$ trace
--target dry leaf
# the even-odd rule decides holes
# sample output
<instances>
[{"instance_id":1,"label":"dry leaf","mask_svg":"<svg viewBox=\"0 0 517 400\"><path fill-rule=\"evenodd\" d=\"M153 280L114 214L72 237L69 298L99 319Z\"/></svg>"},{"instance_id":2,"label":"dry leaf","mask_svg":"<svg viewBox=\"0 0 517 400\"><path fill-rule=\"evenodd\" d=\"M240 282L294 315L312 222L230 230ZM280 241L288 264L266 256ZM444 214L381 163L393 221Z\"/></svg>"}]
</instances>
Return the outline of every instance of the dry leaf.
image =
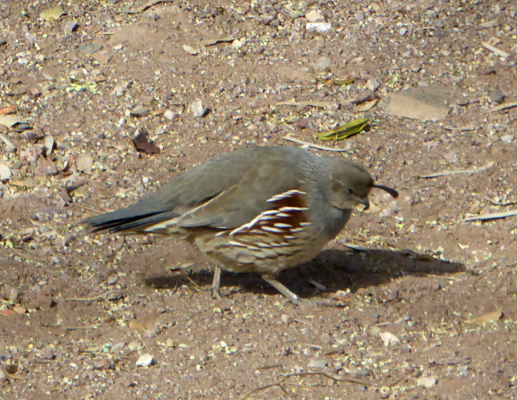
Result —
<instances>
[{"instance_id":1,"label":"dry leaf","mask_svg":"<svg viewBox=\"0 0 517 400\"><path fill-rule=\"evenodd\" d=\"M25 314L27 311L28 310L24 307L19 305L15 305L13 308L14 312L18 313L19 314Z\"/></svg>"},{"instance_id":2,"label":"dry leaf","mask_svg":"<svg viewBox=\"0 0 517 400\"><path fill-rule=\"evenodd\" d=\"M465 321L465 323L475 324L480 325L484 325L484 324L499 320L502 316L503 314L501 310L497 310L492 312L470 319Z\"/></svg>"},{"instance_id":3,"label":"dry leaf","mask_svg":"<svg viewBox=\"0 0 517 400\"><path fill-rule=\"evenodd\" d=\"M8 106L10 107L6 107L2 109L0 109L0 115L5 115L15 110L15 107L13 106Z\"/></svg>"},{"instance_id":4,"label":"dry leaf","mask_svg":"<svg viewBox=\"0 0 517 400\"><path fill-rule=\"evenodd\" d=\"M17 314L13 311L8 309L3 309L5 310L0 310L0 315L3 315L7 317L11 317Z\"/></svg>"},{"instance_id":5,"label":"dry leaf","mask_svg":"<svg viewBox=\"0 0 517 400\"><path fill-rule=\"evenodd\" d=\"M131 320L128 325L129 325L130 328L136 331L141 331L145 330L150 327L149 326L145 324L138 322L134 320Z\"/></svg>"},{"instance_id":6,"label":"dry leaf","mask_svg":"<svg viewBox=\"0 0 517 400\"><path fill-rule=\"evenodd\" d=\"M50 21L52 19L57 20L63 15L67 13L64 10L61 6L57 6L41 13L40 14L40 18L44 20Z\"/></svg>"},{"instance_id":7,"label":"dry leaf","mask_svg":"<svg viewBox=\"0 0 517 400\"><path fill-rule=\"evenodd\" d=\"M357 106L356 111L359 112L365 112L373 108L377 103L377 99L373 99L375 100L367 101Z\"/></svg>"},{"instance_id":8,"label":"dry leaf","mask_svg":"<svg viewBox=\"0 0 517 400\"><path fill-rule=\"evenodd\" d=\"M133 140L136 150L152 155L153 154L160 154L161 152L160 148L157 147L153 142L149 141L149 135L147 131L141 130L138 136Z\"/></svg>"}]
</instances>

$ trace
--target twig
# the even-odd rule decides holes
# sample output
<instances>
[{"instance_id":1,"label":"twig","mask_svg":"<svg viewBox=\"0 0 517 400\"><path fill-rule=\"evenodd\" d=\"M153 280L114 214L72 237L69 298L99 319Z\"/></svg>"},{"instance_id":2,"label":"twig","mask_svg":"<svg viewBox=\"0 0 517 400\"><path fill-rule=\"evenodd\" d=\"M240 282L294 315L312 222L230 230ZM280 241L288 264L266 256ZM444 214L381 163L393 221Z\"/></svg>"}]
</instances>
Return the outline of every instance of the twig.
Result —
<instances>
[{"instance_id":1,"label":"twig","mask_svg":"<svg viewBox=\"0 0 517 400\"><path fill-rule=\"evenodd\" d=\"M176 281L175 286L170 294L171 295L175 294L177 291L179 286L178 281Z\"/></svg>"},{"instance_id":2,"label":"twig","mask_svg":"<svg viewBox=\"0 0 517 400\"><path fill-rule=\"evenodd\" d=\"M512 108L517 107L517 102L506 102L494 107L488 111L491 112L496 112L498 111Z\"/></svg>"},{"instance_id":3,"label":"twig","mask_svg":"<svg viewBox=\"0 0 517 400\"><path fill-rule=\"evenodd\" d=\"M111 290L109 291L104 293L93 297L91 298L73 298L63 299L66 301L78 301L89 302L93 301L106 297L110 294L114 292L116 292L119 290Z\"/></svg>"},{"instance_id":4,"label":"twig","mask_svg":"<svg viewBox=\"0 0 517 400\"><path fill-rule=\"evenodd\" d=\"M174 272L183 270L191 268L193 265L193 263L186 263L179 266L169 268L169 271Z\"/></svg>"},{"instance_id":5,"label":"twig","mask_svg":"<svg viewBox=\"0 0 517 400\"><path fill-rule=\"evenodd\" d=\"M277 368L282 366L282 364L276 364L272 365L267 365L260 367L257 368L257 370L265 370L270 369Z\"/></svg>"},{"instance_id":6,"label":"twig","mask_svg":"<svg viewBox=\"0 0 517 400\"><path fill-rule=\"evenodd\" d=\"M187 275L186 277L191 283L195 285L195 286L198 291L201 290L199 285L189 277Z\"/></svg>"},{"instance_id":7,"label":"twig","mask_svg":"<svg viewBox=\"0 0 517 400\"><path fill-rule=\"evenodd\" d=\"M396 379L390 384L387 384L386 386L391 388L398 384L398 383L404 379L404 377L400 377L402 378Z\"/></svg>"},{"instance_id":8,"label":"twig","mask_svg":"<svg viewBox=\"0 0 517 400\"><path fill-rule=\"evenodd\" d=\"M511 210L511 211L496 213L487 214L483 215L475 216L465 218L460 222L466 222L480 220L480 221L498 219L515 216L517 215L517 210Z\"/></svg>"},{"instance_id":9,"label":"twig","mask_svg":"<svg viewBox=\"0 0 517 400\"><path fill-rule=\"evenodd\" d=\"M497 206L504 207L515 205L517 205L517 202L510 202L504 203L496 201L495 201L491 199L487 196L483 196L484 199Z\"/></svg>"},{"instance_id":10,"label":"twig","mask_svg":"<svg viewBox=\"0 0 517 400\"><path fill-rule=\"evenodd\" d=\"M505 58L509 57L509 54L493 46L486 42L482 42L482 45L486 48L490 50L500 56Z\"/></svg>"},{"instance_id":11,"label":"twig","mask_svg":"<svg viewBox=\"0 0 517 400\"><path fill-rule=\"evenodd\" d=\"M87 329L96 329L100 326L98 325L93 325L89 326L85 326L69 327L65 328L66 331L80 330Z\"/></svg>"},{"instance_id":12,"label":"twig","mask_svg":"<svg viewBox=\"0 0 517 400\"><path fill-rule=\"evenodd\" d=\"M300 346L305 346L316 349L320 350L320 351L324 349L320 346L308 343L299 343Z\"/></svg>"},{"instance_id":13,"label":"twig","mask_svg":"<svg viewBox=\"0 0 517 400\"><path fill-rule=\"evenodd\" d=\"M300 372L302 373L298 373L285 375L286 378L294 377L299 376L299 377L308 376L323 376L334 381L335 382L342 382L358 384L365 386L377 386L370 383L361 381L355 379L349 378L337 378L330 375L324 372Z\"/></svg>"},{"instance_id":14,"label":"twig","mask_svg":"<svg viewBox=\"0 0 517 400\"><path fill-rule=\"evenodd\" d=\"M244 396L242 400L246 399L253 394L261 391L269 389L273 387L279 387L283 392L287 394L286 390L281 386L285 381L292 377L317 376L322 376L332 380L335 382L342 382L358 384L365 386L377 386L372 384L353 379L345 378L337 378L323 372L304 372L300 373L290 374L284 375L283 379L276 383L263 386L253 390ZM390 386L394 385L403 379L399 379L399 380L395 382Z\"/></svg>"},{"instance_id":15,"label":"twig","mask_svg":"<svg viewBox=\"0 0 517 400\"><path fill-rule=\"evenodd\" d=\"M2 366L0 366L0 370L10 379L15 379L22 380L27 379L27 377L23 377L17 376L8 372L7 369Z\"/></svg>"},{"instance_id":16,"label":"twig","mask_svg":"<svg viewBox=\"0 0 517 400\"><path fill-rule=\"evenodd\" d=\"M344 243L343 245L346 247L355 251L363 252L367 252L371 249L364 248L366 247L358 246L348 243Z\"/></svg>"},{"instance_id":17,"label":"twig","mask_svg":"<svg viewBox=\"0 0 517 400\"><path fill-rule=\"evenodd\" d=\"M479 172L481 172L487 170L496 164L493 162L489 162L488 164L482 167L463 170L445 171L437 173L426 175L418 176L418 178L423 179L430 179L439 177L446 176L461 174L473 174Z\"/></svg>"},{"instance_id":18,"label":"twig","mask_svg":"<svg viewBox=\"0 0 517 400\"><path fill-rule=\"evenodd\" d=\"M288 135L283 137L284 140L287 140L296 143L304 145L321 150L327 151L338 152L345 152L349 150L345 149L340 149L332 148L315 144L298 139L292 137L292 136Z\"/></svg>"},{"instance_id":19,"label":"twig","mask_svg":"<svg viewBox=\"0 0 517 400\"><path fill-rule=\"evenodd\" d=\"M288 378L288 377L283 378L281 381L276 383L263 386L253 390L244 396L242 399L243 400L248 398L255 393L262 391L267 390L271 388L276 387L280 388L288 397L289 395L285 389L281 386Z\"/></svg>"},{"instance_id":20,"label":"twig","mask_svg":"<svg viewBox=\"0 0 517 400\"><path fill-rule=\"evenodd\" d=\"M308 326L312 326L312 324L306 321L301 320L297 319L293 319L293 321L298 323L307 325Z\"/></svg>"},{"instance_id":21,"label":"twig","mask_svg":"<svg viewBox=\"0 0 517 400\"><path fill-rule=\"evenodd\" d=\"M430 277L439 278L456 281L461 282L463 281L463 279L454 277L452 276L443 275L427 274L426 277Z\"/></svg>"},{"instance_id":22,"label":"twig","mask_svg":"<svg viewBox=\"0 0 517 400\"><path fill-rule=\"evenodd\" d=\"M472 131L477 129L480 127L472 126L452 127L449 127L445 126L444 129L451 131Z\"/></svg>"}]
</instances>

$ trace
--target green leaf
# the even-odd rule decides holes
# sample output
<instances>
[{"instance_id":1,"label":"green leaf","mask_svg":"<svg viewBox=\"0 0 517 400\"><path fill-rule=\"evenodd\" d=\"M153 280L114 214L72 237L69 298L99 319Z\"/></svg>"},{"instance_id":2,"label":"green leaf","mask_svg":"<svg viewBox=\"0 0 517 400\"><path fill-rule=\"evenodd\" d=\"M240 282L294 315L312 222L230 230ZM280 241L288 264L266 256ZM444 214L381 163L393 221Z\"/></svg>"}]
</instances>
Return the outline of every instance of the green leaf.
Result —
<instances>
[{"instance_id":1,"label":"green leaf","mask_svg":"<svg viewBox=\"0 0 517 400\"><path fill-rule=\"evenodd\" d=\"M331 130L314 135L321 140L325 141L332 140L340 140L345 139L358 133L364 130L369 123L369 119L365 118L359 118L361 119L356 119L349 122L343 126L339 126Z\"/></svg>"},{"instance_id":2,"label":"green leaf","mask_svg":"<svg viewBox=\"0 0 517 400\"><path fill-rule=\"evenodd\" d=\"M58 20L62 15L66 14L66 13L61 6L58 6L40 13L40 18L44 20L50 21L51 19Z\"/></svg>"}]
</instances>

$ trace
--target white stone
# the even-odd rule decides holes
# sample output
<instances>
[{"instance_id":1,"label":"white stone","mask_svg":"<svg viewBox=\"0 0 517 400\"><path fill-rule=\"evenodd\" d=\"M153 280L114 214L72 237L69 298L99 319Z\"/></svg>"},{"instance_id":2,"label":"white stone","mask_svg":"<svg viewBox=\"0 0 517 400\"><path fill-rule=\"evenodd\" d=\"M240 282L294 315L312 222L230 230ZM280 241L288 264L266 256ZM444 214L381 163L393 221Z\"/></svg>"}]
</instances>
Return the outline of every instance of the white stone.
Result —
<instances>
[{"instance_id":1,"label":"white stone","mask_svg":"<svg viewBox=\"0 0 517 400\"><path fill-rule=\"evenodd\" d=\"M324 19L324 18L320 11L315 10L311 10L313 11L308 12L305 17L309 22L316 22L323 21Z\"/></svg>"},{"instance_id":2,"label":"white stone","mask_svg":"<svg viewBox=\"0 0 517 400\"><path fill-rule=\"evenodd\" d=\"M148 367L154 364L156 364L156 361L153 356L152 356L148 354L144 354L140 356L136 363L136 366L139 367Z\"/></svg>"},{"instance_id":3,"label":"white stone","mask_svg":"<svg viewBox=\"0 0 517 400\"><path fill-rule=\"evenodd\" d=\"M307 31L315 31L319 33L324 33L328 32L332 28L332 24L331 23L321 22L316 22L312 23L307 23L306 27Z\"/></svg>"}]
</instances>

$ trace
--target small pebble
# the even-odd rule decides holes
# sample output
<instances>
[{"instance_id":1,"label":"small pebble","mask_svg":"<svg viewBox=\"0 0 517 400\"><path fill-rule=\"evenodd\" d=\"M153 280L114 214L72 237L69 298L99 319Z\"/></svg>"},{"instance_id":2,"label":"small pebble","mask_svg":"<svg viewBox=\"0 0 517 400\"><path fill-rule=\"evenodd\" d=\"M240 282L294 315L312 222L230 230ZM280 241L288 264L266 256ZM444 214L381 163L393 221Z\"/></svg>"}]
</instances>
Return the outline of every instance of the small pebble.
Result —
<instances>
[{"instance_id":1,"label":"small pebble","mask_svg":"<svg viewBox=\"0 0 517 400\"><path fill-rule=\"evenodd\" d=\"M136 363L136 366L139 367L148 367L154 364L156 364L156 361L153 356L152 356L148 354L144 354L140 356Z\"/></svg>"},{"instance_id":2,"label":"small pebble","mask_svg":"<svg viewBox=\"0 0 517 400\"><path fill-rule=\"evenodd\" d=\"M330 70L331 64L331 60L328 58L323 57L319 59L318 59L316 63L315 64L315 69L319 72L325 72L329 70Z\"/></svg>"},{"instance_id":3,"label":"small pebble","mask_svg":"<svg viewBox=\"0 0 517 400\"><path fill-rule=\"evenodd\" d=\"M118 280L118 276L117 275L113 275L107 280L107 284L110 285L114 285L116 284Z\"/></svg>"},{"instance_id":4,"label":"small pebble","mask_svg":"<svg viewBox=\"0 0 517 400\"><path fill-rule=\"evenodd\" d=\"M435 377L422 377L418 379L417 380L418 387L419 386L426 388L430 388L434 387L437 383L437 378Z\"/></svg>"},{"instance_id":5,"label":"small pebble","mask_svg":"<svg viewBox=\"0 0 517 400\"><path fill-rule=\"evenodd\" d=\"M414 63L410 65L410 70L415 73L420 71L422 67L423 66L419 63Z\"/></svg>"},{"instance_id":6,"label":"small pebble","mask_svg":"<svg viewBox=\"0 0 517 400\"><path fill-rule=\"evenodd\" d=\"M205 108L205 107L202 100L195 100L191 105L191 110L195 117L199 118L205 116L207 112L207 108Z\"/></svg>"},{"instance_id":7,"label":"small pebble","mask_svg":"<svg viewBox=\"0 0 517 400\"><path fill-rule=\"evenodd\" d=\"M378 336L381 331L381 328L376 326L372 326L369 331L370 335L374 337Z\"/></svg>"},{"instance_id":8,"label":"small pebble","mask_svg":"<svg viewBox=\"0 0 517 400\"><path fill-rule=\"evenodd\" d=\"M312 23L307 23L306 27L307 31L311 32L314 31L318 33L326 33L330 31L332 27L331 23L319 22L316 22Z\"/></svg>"},{"instance_id":9,"label":"small pebble","mask_svg":"<svg viewBox=\"0 0 517 400\"><path fill-rule=\"evenodd\" d=\"M311 10L313 11L308 12L305 17L307 20L308 21L312 23L322 21L324 20L324 18L320 11L315 10Z\"/></svg>"},{"instance_id":10,"label":"small pebble","mask_svg":"<svg viewBox=\"0 0 517 400\"><path fill-rule=\"evenodd\" d=\"M172 120L173 119L175 114L174 113L173 111L169 110L167 110L166 112L165 110L164 117L170 120Z\"/></svg>"},{"instance_id":11,"label":"small pebble","mask_svg":"<svg viewBox=\"0 0 517 400\"><path fill-rule=\"evenodd\" d=\"M365 17L365 16L363 12L360 12L356 13L354 17L356 21L360 21L358 22L364 21Z\"/></svg>"},{"instance_id":12,"label":"small pebble","mask_svg":"<svg viewBox=\"0 0 517 400\"><path fill-rule=\"evenodd\" d=\"M54 349L50 347L46 347L46 348L40 351L37 355L37 357L38 357L45 360L51 360L57 357L56 356Z\"/></svg>"},{"instance_id":13,"label":"small pebble","mask_svg":"<svg viewBox=\"0 0 517 400\"><path fill-rule=\"evenodd\" d=\"M504 96L501 90L497 89L490 91L489 95L491 103L496 104L501 104L504 100Z\"/></svg>"},{"instance_id":14,"label":"small pebble","mask_svg":"<svg viewBox=\"0 0 517 400\"><path fill-rule=\"evenodd\" d=\"M11 179L12 174L10 169L8 165L4 163L0 163L0 180L7 180Z\"/></svg>"},{"instance_id":15,"label":"small pebble","mask_svg":"<svg viewBox=\"0 0 517 400\"><path fill-rule=\"evenodd\" d=\"M138 106L136 107L130 111L130 116L135 117L143 117L149 114L150 113L150 109L148 107Z\"/></svg>"},{"instance_id":16,"label":"small pebble","mask_svg":"<svg viewBox=\"0 0 517 400\"><path fill-rule=\"evenodd\" d=\"M379 88L382 83L379 79L373 78L372 78L367 81L366 86L369 89L373 92L374 92Z\"/></svg>"},{"instance_id":17,"label":"small pebble","mask_svg":"<svg viewBox=\"0 0 517 400\"><path fill-rule=\"evenodd\" d=\"M314 359L310 361L309 360L308 367L311 368L325 368L327 365L327 361L318 359Z\"/></svg>"},{"instance_id":18,"label":"small pebble","mask_svg":"<svg viewBox=\"0 0 517 400\"><path fill-rule=\"evenodd\" d=\"M111 351L111 353L113 353L117 351L122 349L125 345L125 343L123 342L119 342L112 346Z\"/></svg>"},{"instance_id":19,"label":"small pebble","mask_svg":"<svg viewBox=\"0 0 517 400\"><path fill-rule=\"evenodd\" d=\"M501 139L504 143L511 143L515 138L515 136L513 135L504 135L506 136L502 136Z\"/></svg>"},{"instance_id":20,"label":"small pebble","mask_svg":"<svg viewBox=\"0 0 517 400\"><path fill-rule=\"evenodd\" d=\"M78 27L78 26L77 22L73 21L68 21L64 23L63 27L63 31L65 34L69 34L75 31Z\"/></svg>"},{"instance_id":21,"label":"small pebble","mask_svg":"<svg viewBox=\"0 0 517 400\"><path fill-rule=\"evenodd\" d=\"M128 344L128 347L130 351L134 351L138 349L140 345L138 342L134 341Z\"/></svg>"},{"instance_id":22,"label":"small pebble","mask_svg":"<svg viewBox=\"0 0 517 400\"><path fill-rule=\"evenodd\" d=\"M369 370L365 369L358 369L355 374L358 376L363 377L368 377L370 374Z\"/></svg>"}]
</instances>

